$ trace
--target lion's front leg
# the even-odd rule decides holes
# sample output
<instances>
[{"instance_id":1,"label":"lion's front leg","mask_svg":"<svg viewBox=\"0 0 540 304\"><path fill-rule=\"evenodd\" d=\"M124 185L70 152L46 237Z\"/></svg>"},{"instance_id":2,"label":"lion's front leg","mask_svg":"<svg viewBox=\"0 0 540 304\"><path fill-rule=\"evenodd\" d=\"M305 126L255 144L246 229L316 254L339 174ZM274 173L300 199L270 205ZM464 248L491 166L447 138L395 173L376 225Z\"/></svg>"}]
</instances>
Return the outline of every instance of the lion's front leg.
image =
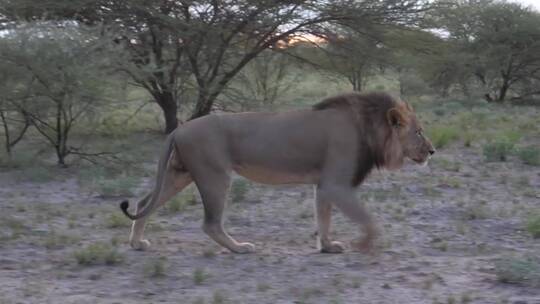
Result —
<instances>
[{"instance_id":1,"label":"lion's front leg","mask_svg":"<svg viewBox=\"0 0 540 304\"><path fill-rule=\"evenodd\" d=\"M370 215L365 208L364 205L357 201L354 190L354 188L344 187L322 187L317 190L317 211L319 226L319 232L321 240L321 252L342 252L337 247L344 248L339 242L332 242L328 240L328 233L330 222L330 218L331 204L326 202L332 202L349 218L356 223L360 224L364 230L365 235L364 239L359 242L353 244L360 250L366 252L372 251L375 239L377 238L377 230Z\"/></svg>"},{"instance_id":2,"label":"lion's front leg","mask_svg":"<svg viewBox=\"0 0 540 304\"><path fill-rule=\"evenodd\" d=\"M331 212L332 206L330 201L323 199L324 195L319 195L319 191L317 189L316 192L315 207L316 211L316 219L318 228L317 239L317 248L323 253L342 253L346 247L340 242L336 241L331 241L329 238L329 234L331 219Z\"/></svg>"}]
</instances>

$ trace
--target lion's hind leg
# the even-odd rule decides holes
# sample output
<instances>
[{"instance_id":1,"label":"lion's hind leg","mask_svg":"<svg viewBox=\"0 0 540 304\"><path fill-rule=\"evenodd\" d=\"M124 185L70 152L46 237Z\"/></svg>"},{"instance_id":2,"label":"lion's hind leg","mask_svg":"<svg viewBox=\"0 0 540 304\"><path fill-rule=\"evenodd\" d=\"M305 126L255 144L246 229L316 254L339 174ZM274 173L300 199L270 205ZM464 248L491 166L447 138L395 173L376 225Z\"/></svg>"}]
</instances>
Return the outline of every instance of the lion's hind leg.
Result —
<instances>
[{"instance_id":1,"label":"lion's hind leg","mask_svg":"<svg viewBox=\"0 0 540 304\"><path fill-rule=\"evenodd\" d=\"M150 245L150 241L143 239L144 227L145 227L146 217L141 218L132 222L132 227L129 239L130 246L134 249L139 250L146 250ZM150 192L142 199L137 203L136 208L136 212L144 208L148 203L152 196L153 192Z\"/></svg>"},{"instance_id":2,"label":"lion's hind leg","mask_svg":"<svg viewBox=\"0 0 540 304\"><path fill-rule=\"evenodd\" d=\"M192 182L191 176L186 172L177 170L171 167L168 167L164 182L164 188L162 189L160 199L157 203L157 207L161 206L177 193L181 191ZM137 250L144 250L150 247L150 242L143 237L147 216L146 216L133 221L129 241L131 247ZM136 212L137 214L148 203L154 194L153 190L137 203Z\"/></svg>"}]
</instances>

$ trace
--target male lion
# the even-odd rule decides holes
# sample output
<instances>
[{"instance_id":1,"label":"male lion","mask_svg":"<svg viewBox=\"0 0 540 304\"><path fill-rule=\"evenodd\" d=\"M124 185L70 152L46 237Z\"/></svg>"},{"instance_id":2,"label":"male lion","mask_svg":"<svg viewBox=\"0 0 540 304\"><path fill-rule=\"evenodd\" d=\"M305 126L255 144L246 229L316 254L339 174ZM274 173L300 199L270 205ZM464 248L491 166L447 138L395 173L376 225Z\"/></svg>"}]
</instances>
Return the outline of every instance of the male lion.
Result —
<instances>
[{"instance_id":1,"label":"male lion","mask_svg":"<svg viewBox=\"0 0 540 304\"><path fill-rule=\"evenodd\" d=\"M412 108L405 102L396 100L384 93L359 94L351 93L326 99L309 109L278 113L247 113L210 115L190 121L178 127L166 140L166 147L159 160L156 184L152 192L139 201L134 216L127 211L129 204L126 200L120 206L125 215L134 220L130 237L130 245L136 249L146 249L150 243L142 238L146 217L193 181L201 194L205 212L203 230L218 243L236 253L247 253L255 251L252 243L238 243L223 229L223 214L232 171L253 181L269 184L316 184L316 216L318 227L318 248L323 252L338 253L344 250L342 243L328 239L332 205L336 206L348 217L363 226L366 236L359 245L364 249L369 249L376 234L371 217L355 197L355 190L373 168L398 169L406 157L418 163L425 163L435 151L431 143L425 136Z\"/></svg>"}]
</instances>

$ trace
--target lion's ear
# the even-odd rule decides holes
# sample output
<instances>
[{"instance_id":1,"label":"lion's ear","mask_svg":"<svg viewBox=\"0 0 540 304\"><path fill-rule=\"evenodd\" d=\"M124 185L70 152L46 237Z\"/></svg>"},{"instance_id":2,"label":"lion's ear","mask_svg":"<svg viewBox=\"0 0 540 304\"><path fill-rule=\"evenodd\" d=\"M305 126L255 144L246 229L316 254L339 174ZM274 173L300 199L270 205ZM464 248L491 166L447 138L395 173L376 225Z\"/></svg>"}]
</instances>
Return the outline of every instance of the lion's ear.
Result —
<instances>
[{"instance_id":1,"label":"lion's ear","mask_svg":"<svg viewBox=\"0 0 540 304\"><path fill-rule=\"evenodd\" d=\"M406 121L404 113L399 109L395 107L390 109L387 112L387 119L389 124L393 127L400 127L404 125L405 125Z\"/></svg>"}]
</instances>

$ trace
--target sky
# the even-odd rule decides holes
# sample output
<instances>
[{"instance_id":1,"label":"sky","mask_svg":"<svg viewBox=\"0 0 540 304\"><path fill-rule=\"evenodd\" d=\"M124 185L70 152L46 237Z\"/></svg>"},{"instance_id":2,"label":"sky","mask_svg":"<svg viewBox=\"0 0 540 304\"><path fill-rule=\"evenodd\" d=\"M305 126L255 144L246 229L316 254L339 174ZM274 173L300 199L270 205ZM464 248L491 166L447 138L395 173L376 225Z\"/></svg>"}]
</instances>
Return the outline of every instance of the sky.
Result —
<instances>
[{"instance_id":1,"label":"sky","mask_svg":"<svg viewBox=\"0 0 540 304\"><path fill-rule=\"evenodd\" d=\"M513 1L518 2L528 6L529 5L533 7L538 11L540 11L540 0L515 0Z\"/></svg>"}]
</instances>

